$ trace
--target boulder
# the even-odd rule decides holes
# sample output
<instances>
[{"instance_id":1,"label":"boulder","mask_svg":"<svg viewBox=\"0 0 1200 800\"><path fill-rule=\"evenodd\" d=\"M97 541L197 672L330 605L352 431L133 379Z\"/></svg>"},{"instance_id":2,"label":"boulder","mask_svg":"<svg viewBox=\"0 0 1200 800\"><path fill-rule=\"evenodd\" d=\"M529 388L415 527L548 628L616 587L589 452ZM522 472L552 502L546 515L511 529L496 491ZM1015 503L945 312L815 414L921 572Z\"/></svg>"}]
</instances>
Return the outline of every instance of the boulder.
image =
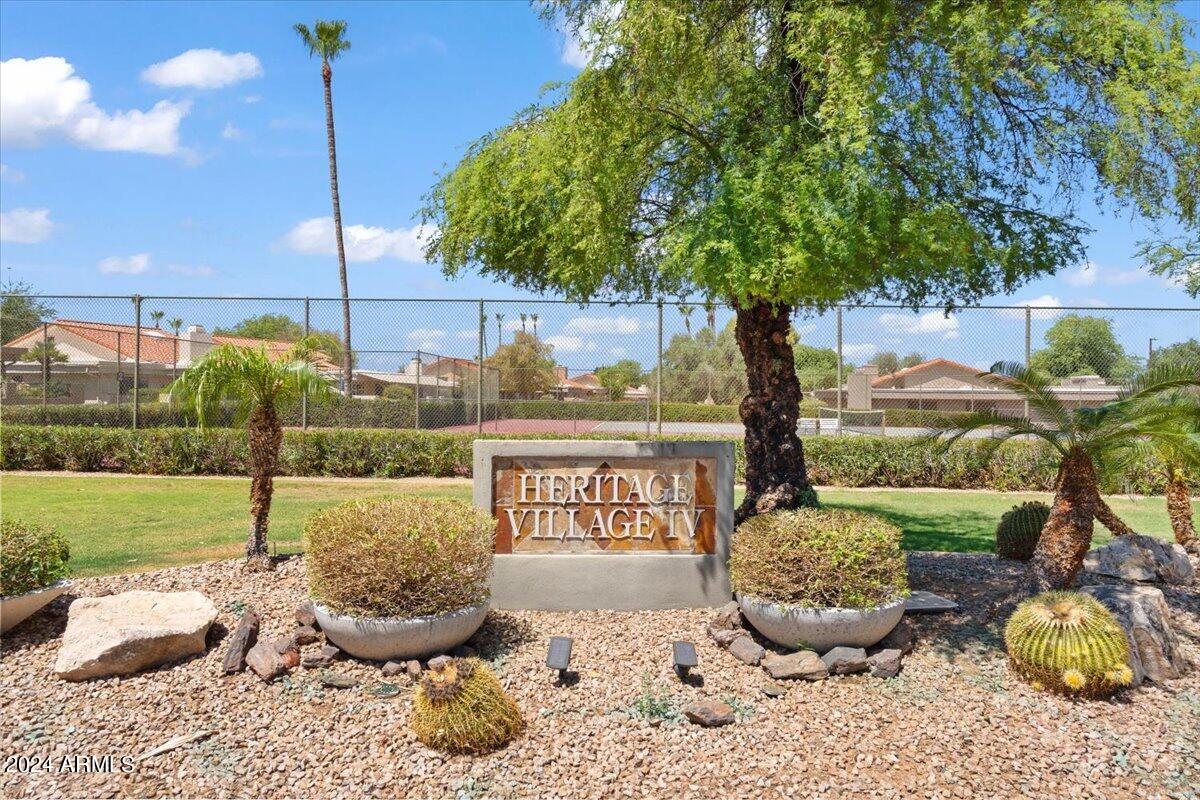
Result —
<instances>
[{"instance_id":1,"label":"boulder","mask_svg":"<svg viewBox=\"0 0 1200 800\"><path fill-rule=\"evenodd\" d=\"M710 626L708 630L710 636L721 648L727 648L736 640L746 635L745 629L737 628L715 628Z\"/></svg>"},{"instance_id":2,"label":"boulder","mask_svg":"<svg viewBox=\"0 0 1200 800\"><path fill-rule=\"evenodd\" d=\"M740 607L738 601L730 601L718 611L709 624L710 630L715 629L733 629L742 628Z\"/></svg>"},{"instance_id":3,"label":"boulder","mask_svg":"<svg viewBox=\"0 0 1200 800\"><path fill-rule=\"evenodd\" d=\"M898 649L885 649L875 652L867 658L871 677L892 678L899 674L901 668L903 655L902 651Z\"/></svg>"},{"instance_id":4,"label":"boulder","mask_svg":"<svg viewBox=\"0 0 1200 800\"><path fill-rule=\"evenodd\" d=\"M906 619L902 619L883 639L871 648L869 652L880 652L891 649L899 650L904 655L911 653L915 647L916 638L912 626Z\"/></svg>"},{"instance_id":5,"label":"boulder","mask_svg":"<svg viewBox=\"0 0 1200 800\"><path fill-rule=\"evenodd\" d=\"M825 653L821 658L830 674L840 675L861 672L868 669L869 663L865 649L861 648L838 646Z\"/></svg>"},{"instance_id":6,"label":"boulder","mask_svg":"<svg viewBox=\"0 0 1200 800\"><path fill-rule=\"evenodd\" d=\"M316 643L319 639L319 635L317 629L308 625L300 625L293 632L292 637L298 645L303 645Z\"/></svg>"},{"instance_id":7,"label":"boulder","mask_svg":"<svg viewBox=\"0 0 1200 800\"><path fill-rule=\"evenodd\" d=\"M109 596L76 599L69 608L67 625L55 665L55 675L66 680L79 680L116 675L128 675L150 667L205 652L207 634L218 612L211 601L200 592L192 591L167 593L136 590Z\"/></svg>"},{"instance_id":8,"label":"boulder","mask_svg":"<svg viewBox=\"0 0 1200 800\"><path fill-rule=\"evenodd\" d=\"M223 660L222 671L227 675L235 674L242 671L245 667L245 659L247 651L256 643L260 622L260 615L252 606L243 613L232 636L225 656Z\"/></svg>"},{"instance_id":9,"label":"boulder","mask_svg":"<svg viewBox=\"0 0 1200 800\"><path fill-rule=\"evenodd\" d=\"M405 673L406 669L405 662L389 661L382 666L382 674L386 677L393 677Z\"/></svg>"},{"instance_id":10,"label":"boulder","mask_svg":"<svg viewBox=\"0 0 1200 800\"><path fill-rule=\"evenodd\" d=\"M1084 569L1089 572L1139 582L1160 582L1178 585L1192 585L1195 581L1195 569L1191 564L1185 549L1177 543L1140 534L1130 534L1116 537L1108 544L1087 552L1084 561Z\"/></svg>"},{"instance_id":11,"label":"boulder","mask_svg":"<svg viewBox=\"0 0 1200 800\"><path fill-rule=\"evenodd\" d=\"M730 654L747 665L754 666L758 665L766 653L765 649L756 642L748 634L744 634L731 643L728 649Z\"/></svg>"},{"instance_id":12,"label":"boulder","mask_svg":"<svg viewBox=\"0 0 1200 800\"><path fill-rule=\"evenodd\" d=\"M260 640L246 655L246 665L260 678L266 682L270 682L283 675L289 670L283 656L278 651L273 641Z\"/></svg>"},{"instance_id":13,"label":"boulder","mask_svg":"<svg viewBox=\"0 0 1200 800\"><path fill-rule=\"evenodd\" d=\"M683 709L684 716L691 721L703 727L717 727L733 723L736 719L734 709L723 701L712 699L695 701Z\"/></svg>"},{"instance_id":14,"label":"boulder","mask_svg":"<svg viewBox=\"0 0 1200 800\"><path fill-rule=\"evenodd\" d=\"M812 681L825 679L828 675L828 670L825 664L814 651L804 650L793 653L785 654L768 653L761 661L761 665L773 679L782 680L804 679Z\"/></svg>"},{"instance_id":15,"label":"boulder","mask_svg":"<svg viewBox=\"0 0 1200 800\"><path fill-rule=\"evenodd\" d=\"M1136 686L1147 680L1157 683L1183 676L1191 666L1181 647L1178 637L1171 625L1169 608L1160 589L1144 585L1097 585L1082 587L1082 591L1094 597L1112 612L1126 632L1131 652L1131 666L1134 676L1132 685Z\"/></svg>"}]
</instances>

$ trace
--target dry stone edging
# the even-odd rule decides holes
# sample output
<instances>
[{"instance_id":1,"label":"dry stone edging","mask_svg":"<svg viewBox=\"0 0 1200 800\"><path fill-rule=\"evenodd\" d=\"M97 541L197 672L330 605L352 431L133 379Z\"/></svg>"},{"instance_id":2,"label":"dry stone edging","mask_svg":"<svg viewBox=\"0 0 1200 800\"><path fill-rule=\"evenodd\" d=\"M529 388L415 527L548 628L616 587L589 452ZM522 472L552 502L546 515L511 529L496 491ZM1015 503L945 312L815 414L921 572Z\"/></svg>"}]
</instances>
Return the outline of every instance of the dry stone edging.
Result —
<instances>
[{"instance_id":1,"label":"dry stone edging","mask_svg":"<svg viewBox=\"0 0 1200 800\"><path fill-rule=\"evenodd\" d=\"M134 590L102 597L81 598L72 602L68 611L68 621L54 668L55 674L61 679L75 681L92 678L134 674L142 670L206 652L207 634L218 613L212 602L199 591L159 592Z\"/></svg>"}]
</instances>

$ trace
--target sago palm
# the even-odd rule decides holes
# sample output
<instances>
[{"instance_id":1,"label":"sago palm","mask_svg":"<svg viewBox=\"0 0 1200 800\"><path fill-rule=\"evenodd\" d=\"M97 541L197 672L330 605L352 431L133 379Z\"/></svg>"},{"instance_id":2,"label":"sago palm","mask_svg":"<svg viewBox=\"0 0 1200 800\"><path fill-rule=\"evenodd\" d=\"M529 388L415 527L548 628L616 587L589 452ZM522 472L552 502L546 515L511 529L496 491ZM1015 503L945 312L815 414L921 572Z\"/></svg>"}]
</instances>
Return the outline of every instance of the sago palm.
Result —
<instances>
[{"instance_id":1,"label":"sago palm","mask_svg":"<svg viewBox=\"0 0 1200 800\"><path fill-rule=\"evenodd\" d=\"M353 391L353 364L351 344L351 318L346 263L340 206L331 84L332 78L331 63L352 46L344 37L348 26L344 20L317 20L312 29L301 22L292 26L311 55L321 57L326 118L329 170L335 239L339 265L339 274L343 311L343 339L342 362L345 396L350 397Z\"/></svg>"},{"instance_id":2,"label":"sago palm","mask_svg":"<svg viewBox=\"0 0 1200 800\"><path fill-rule=\"evenodd\" d=\"M171 399L195 417L201 429L223 412L227 404L233 406L235 423L248 426L249 454L248 470L251 476L251 526L246 548L248 564L259 568L268 566L267 535L273 485L282 438L279 410L293 405L305 396L318 401L326 399L332 394L330 385L318 372L311 362L313 351L310 340L302 338L284 357L273 360L264 348L249 348L225 344L212 349L188 368L172 385Z\"/></svg>"},{"instance_id":3,"label":"sago palm","mask_svg":"<svg viewBox=\"0 0 1200 800\"><path fill-rule=\"evenodd\" d=\"M1167 510L1176 542L1192 553L1200 555L1200 543L1194 527L1188 475L1200 475L1200 395L1193 391L1175 390L1146 399L1141 413L1153 417L1179 421L1173 429L1168 428L1155 436L1131 440L1116 462L1116 469L1128 469L1139 463L1158 464L1165 480L1165 494Z\"/></svg>"},{"instance_id":4,"label":"sago palm","mask_svg":"<svg viewBox=\"0 0 1200 800\"><path fill-rule=\"evenodd\" d=\"M1049 378L1018 364L1002 361L981 377L998 389L1013 391L1029 404L1029 419L991 411L971 413L935 435L947 434L946 447L971 432L987 428L994 429L993 447L1015 437L1034 437L1047 443L1061 458L1054 484L1055 496L1050 515L1044 527L1032 563L1036 591L1069 587L1081 568L1092 539L1094 521L1098 519L1117 534L1131 532L1108 507L1099 494L1098 469L1121 458L1134 441L1150 442L1174 435L1189 413L1185 406L1147 402L1172 389L1200 385L1195 367L1156 368L1147 372L1122 391L1116 400L1094 408L1068 409L1053 390Z\"/></svg>"}]
</instances>

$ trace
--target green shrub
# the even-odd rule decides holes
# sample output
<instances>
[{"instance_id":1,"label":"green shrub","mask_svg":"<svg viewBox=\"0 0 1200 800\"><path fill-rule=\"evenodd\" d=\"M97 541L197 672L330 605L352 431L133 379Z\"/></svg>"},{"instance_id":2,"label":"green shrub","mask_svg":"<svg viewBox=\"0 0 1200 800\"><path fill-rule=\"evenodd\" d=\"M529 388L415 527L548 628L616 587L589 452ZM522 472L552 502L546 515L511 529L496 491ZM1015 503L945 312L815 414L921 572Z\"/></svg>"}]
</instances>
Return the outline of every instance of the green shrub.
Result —
<instances>
[{"instance_id":1,"label":"green shrub","mask_svg":"<svg viewBox=\"0 0 1200 800\"><path fill-rule=\"evenodd\" d=\"M1024 600L1010 618L1005 628L1005 641L1013 668L1038 688L1087 697L1105 696L1130 683L1133 676L1129 665L1130 651L1125 631L1104 605L1089 595L1075 592L1053 591Z\"/></svg>"},{"instance_id":2,"label":"green shrub","mask_svg":"<svg viewBox=\"0 0 1200 800\"><path fill-rule=\"evenodd\" d=\"M50 585L69 575L69 548L65 539L53 528L25 522L6 516L0 522L0 596L15 596Z\"/></svg>"},{"instance_id":3,"label":"green shrub","mask_svg":"<svg viewBox=\"0 0 1200 800\"><path fill-rule=\"evenodd\" d=\"M489 595L488 583L491 569L495 524L491 516L462 501L408 497L354 500L314 513L306 522L304 537L305 557L311 596L334 612L369 617L413 617L441 614L483 602Z\"/></svg>"},{"instance_id":4,"label":"green shrub","mask_svg":"<svg viewBox=\"0 0 1200 800\"><path fill-rule=\"evenodd\" d=\"M1015 506L1002 515L996 530L996 552L1002 558L1024 561L1028 561L1032 558L1040 538L1041 532L1050 514L1050 506L1039 501L1029 501Z\"/></svg>"},{"instance_id":5,"label":"green shrub","mask_svg":"<svg viewBox=\"0 0 1200 800\"><path fill-rule=\"evenodd\" d=\"M938 445L920 437L819 436L803 438L809 477L817 485L867 487L931 487L1009 491L1052 491L1058 463L1055 451L1036 442L1012 442L992 452L983 439L962 440L942 454ZM246 432L225 428L161 428L132 430L115 428L7 425L0 425L0 469L101 471L175 475L209 474L244 475L246 460ZM470 476L473 433L342 428L286 429L279 464L279 475L363 477ZM1144 457L1121 476L1121 483L1104 485L1105 492L1126 491L1142 494L1161 494L1165 487L1163 467L1154 457ZM643 434L536 434L508 435L484 433L483 439L641 439ZM745 463L742 439L725 438L734 443L736 479L743 480ZM1188 476L1191 490L1200 490L1200 470ZM671 439L722 439L709 435L664 437Z\"/></svg>"},{"instance_id":6,"label":"green shrub","mask_svg":"<svg viewBox=\"0 0 1200 800\"><path fill-rule=\"evenodd\" d=\"M770 602L814 608L870 608L888 603L908 594L905 556L900 549L901 529L874 515L844 510L803 509L795 511L779 511L753 517L739 526L733 538L729 569L734 591Z\"/></svg>"}]
</instances>

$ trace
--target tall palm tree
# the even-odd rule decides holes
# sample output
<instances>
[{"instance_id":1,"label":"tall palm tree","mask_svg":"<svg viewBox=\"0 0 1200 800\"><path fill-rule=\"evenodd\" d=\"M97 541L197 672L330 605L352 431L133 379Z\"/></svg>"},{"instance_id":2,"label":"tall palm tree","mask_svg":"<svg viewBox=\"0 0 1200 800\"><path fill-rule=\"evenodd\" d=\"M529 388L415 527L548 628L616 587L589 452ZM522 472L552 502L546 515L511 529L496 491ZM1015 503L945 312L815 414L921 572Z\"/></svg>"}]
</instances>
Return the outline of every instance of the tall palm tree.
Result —
<instances>
[{"instance_id":1,"label":"tall palm tree","mask_svg":"<svg viewBox=\"0 0 1200 800\"><path fill-rule=\"evenodd\" d=\"M523 312L519 314L521 325L521 329L524 334L526 331L526 326L528 315Z\"/></svg>"},{"instance_id":2,"label":"tall palm tree","mask_svg":"<svg viewBox=\"0 0 1200 800\"><path fill-rule=\"evenodd\" d=\"M1157 417L1175 415L1179 409L1183 412L1180 424L1174 431L1167 430L1155 437L1134 439L1128 443L1124 455L1116 463L1117 469L1130 469L1139 464L1159 464L1165 481L1165 495L1167 510L1176 542L1192 553L1200 556L1200 541L1195 530L1187 476L1200 474L1200 395L1186 390L1176 390L1147 399L1143 413Z\"/></svg>"},{"instance_id":3,"label":"tall palm tree","mask_svg":"<svg viewBox=\"0 0 1200 800\"><path fill-rule=\"evenodd\" d=\"M177 376L178 354L178 344L180 332L183 323L182 319L177 317L168 320L167 324L174 331L173 348L172 379L174 380Z\"/></svg>"},{"instance_id":4,"label":"tall palm tree","mask_svg":"<svg viewBox=\"0 0 1200 800\"><path fill-rule=\"evenodd\" d=\"M1030 418L1017 417L992 411L973 412L935 435L948 434L945 447L974 430L994 428L992 447L1014 437L1034 437L1044 441L1059 455L1054 501L1032 560L1034 590L1069 588L1080 569L1091 543L1094 520L1129 531L1100 497L1097 470L1119 460L1134 442L1174 437L1191 410L1185 405L1147 402L1171 389L1200 386L1200 374L1191 366L1150 369L1120 393L1117 399L1100 407L1068 409L1052 390L1049 378L1021 365L1002 361L980 376L996 387L1013 391L1029 404Z\"/></svg>"},{"instance_id":5,"label":"tall palm tree","mask_svg":"<svg viewBox=\"0 0 1200 800\"><path fill-rule=\"evenodd\" d=\"M310 57L319 55L322 62L331 193L343 310L343 338L342 367L344 382L344 392L348 398L352 393L353 375L351 340L351 316L338 184L334 125L331 86L332 75L331 62L351 47L351 43L344 38L348 24L343 20L317 20L312 31L303 23L294 24L294 29L308 49Z\"/></svg>"},{"instance_id":6,"label":"tall palm tree","mask_svg":"<svg viewBox=\"0 0 1200 800\"><path fill-rule=\"evenodd\" d=\"M251 525L246 547L247 565L255 569L270 568L266 542L273 486L283 434L278 412L305 397L318 401L326 400L332 393L330 385L318 372L311 360L314 351L312 339L305 337L282 357L273 361L264 347L250 348L226 344L215 347L190 366L171 387L171 399L196 418L199 427L204 428L210 419L219 418L224 403L231 403L235 407L234 422L248 426L249 451L248 470L251 475Z\"/></svg>"},{"instance_id":7,"label":"tall palm tree","mask_svg":"<svg viewBox=\"0 0 1200 800\"><path fill-rule=\"evenodd\" d=\"M160 310L151 311L149 315L154 327L159 327L161 322L165 315L165 311Z\"/></svg>"},{"instance_id":8,"label":"tall palm tree","mask_svg":"<svg viewBox=\"0 0 1200 800\"><path fill-rule=\"evenodd\" d=\"M678 311L682 316L684 321L686 332L689 337L691 336L691 329L690 318L695 309L693 306L686 304L680 304L678 307Z\"/></svg>"},{"instance_id":9,"label":"tall palm tree","mask_svg":"<svg viewBox=\"0 0 1200 800\"><path fill-rule=\"evenodd\" d=\"M494 314L497 325L497 350L502 344L502 324L504 315L498 312Z\"/></svg>"},{"instance_id":10,"label":"tall palm tree","mask_svg":"<svg viewBox=\"0 0 1200 800\"><path fill-rule=\"evenodd\" d=\"M716 333L716 318L717 308L716 303L710 298L706 298L704 305L707 324L711 332L715 335Z\"/></svg>"},{"instance_id":11,"label":"tall palm tree","mask_svg":"<svg viewBox=\"0 0 1200 800\"><path fill-rule=\"evenodd\" d=\"M537 336L537 329L539 320L539 316L536 312L531 314L531 320L534 338L538 337Z\"/></svg>"}]
</instances>

